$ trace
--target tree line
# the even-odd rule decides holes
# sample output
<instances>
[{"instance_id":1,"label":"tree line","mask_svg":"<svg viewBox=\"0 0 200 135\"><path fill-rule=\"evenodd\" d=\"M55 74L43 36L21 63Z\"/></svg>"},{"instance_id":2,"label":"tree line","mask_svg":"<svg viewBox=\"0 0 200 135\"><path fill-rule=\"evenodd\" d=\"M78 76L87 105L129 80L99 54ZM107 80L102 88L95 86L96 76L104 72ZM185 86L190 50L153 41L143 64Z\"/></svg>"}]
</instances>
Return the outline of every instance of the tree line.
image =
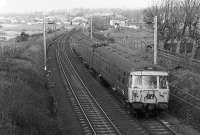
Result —
<instances>
[{"instance_id":1,"label":"tree line","mask_svg":"<svg viewBox=\"0 0 200 135\"><path fill-rule=\"evenodd\" d=\"M200 40L200 1L198 0L160 0L160 1L156 3L151 7L147 9L144 10L144 22L153 28L153 20L154 16L157 16L158 20L158 37L159 41L158 42L163 45L164 49L168 50L173 52L180 53L191 56L191 57L195 59L198 48L200 52L199 46Z\"/></svg>"}]
</instances>

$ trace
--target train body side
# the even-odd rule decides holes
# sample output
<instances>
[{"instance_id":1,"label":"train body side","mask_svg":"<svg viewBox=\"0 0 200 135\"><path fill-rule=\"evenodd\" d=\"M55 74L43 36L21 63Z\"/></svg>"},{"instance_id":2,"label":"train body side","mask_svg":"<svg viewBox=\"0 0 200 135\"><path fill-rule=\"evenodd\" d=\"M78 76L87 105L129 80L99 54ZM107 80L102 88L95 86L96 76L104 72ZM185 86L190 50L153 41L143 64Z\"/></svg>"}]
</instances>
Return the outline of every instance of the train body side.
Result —
<instances>
[{"instance_id":1,"label":"train body side","mask_svg":"<svg viewBox=\"0 0 200 135\"><path fill-rule=\"evenodd\" d=\"M105 54L110 52L106 52L106 48L104 47L101 48L98 48L94 53L93 58L93 62L91 63L91 67L95 69L111 86L114 90L118 91L121 95L123 95L124 100L128 100L128 86L127 88L128 81L128 77L130 73L128 70L128 69L120 67L117 63L115 63L114 59L118 57L107 57L107 54ZM120 61L119 58L118 60Z\"/></svg>"}]
</instances>

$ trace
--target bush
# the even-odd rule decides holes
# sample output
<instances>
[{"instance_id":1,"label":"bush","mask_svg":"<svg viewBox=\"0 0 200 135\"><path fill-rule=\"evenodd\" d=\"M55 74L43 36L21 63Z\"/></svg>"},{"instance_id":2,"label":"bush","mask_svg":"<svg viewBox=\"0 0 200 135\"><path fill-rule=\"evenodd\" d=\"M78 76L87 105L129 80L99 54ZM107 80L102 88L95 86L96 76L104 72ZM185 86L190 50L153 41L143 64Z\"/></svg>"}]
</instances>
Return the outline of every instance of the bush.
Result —
<instances>
[{"instance_id":1,"label":"bush","mask_svg":"<svg viewBox=\"0 0 200 135\"><path fill-rule=\"evenodd\" d=\"M26 135L31 132L33 133L34 132L38 134L36 135L60 135L62 134L61 131L58 126L59 125L56 120L50 119L47 115L46 117L45 113L38 110L33 107L29 106L23 106L19 109L14 110L14 108L10 113L10 117L12 118L13 122L13 124L18 126L21 130L20 129L21 135Z\"/></svg>"},{"instance_id":2,"label":"bush","mask_svg":"<svg viewBox=\"0 0 200 135\"><path fill-rule=\"evenodd\" d=\"M29 69L24 69L19 65L12 66L12 63L5 63L1 65L0 80L0 113L7 114L5 115L9 117L4 118L6 124L3 124L4 128L8 122L9 123L16 127L17 132L18 130L20 135L25 135L30 132L34 132L38 135L51 135L61 134L60 128L58 127L59 123L51 117L51 106L49 100L49 95L47 90L45 90L44 83L45 81L37 74L33 70ZM1 133L4 131L0 131L0 135ZM9 129L12 130L14 129Z\"/></svg>"},{"instance_id":3,"label":"bush","mask_svg":"<svg viewBox=\"0 0 200 135\"><path fill-rule=\"evenodd\" d=\"M114 38L108 38L108 42L110 43L114 43L115 42Z\"/></svg>"},{"instance_id":4,"label":"bush","mask_svg":"<svg viewBox=\"0 0 200 135\"><path fill-rule=\"evenodd\" d=\"M27 41L29 37L29 34L25 33L26 32L21 32L21 33L18 37L17 35L16 41L18 42Z\"/></svg>"},{"instance_id":5,"label":"bush","mask_svg":"<svg viewBox=\"0 0 200 135\"><path fill-rule=\"evenodd\" d=\"M13 135L13 134L18 135L25 135L29 134L36 135L60 135L62 134L59 126L59 122L55 119L55 115L52 111L54 106L52 106L52 102L54 102L54 98L52 98L48 90L45 86L46 81L43 77L40 69L43 61L39 59L41 59L42 52L41 39L37 38L39 40L30 41L34 39L22 43L22 50L18 57L19 58L2 58L0 65L0 126L0 134ZM21 34L21 37L26 37L26 34Z\"/></svg>"}]
</instances>

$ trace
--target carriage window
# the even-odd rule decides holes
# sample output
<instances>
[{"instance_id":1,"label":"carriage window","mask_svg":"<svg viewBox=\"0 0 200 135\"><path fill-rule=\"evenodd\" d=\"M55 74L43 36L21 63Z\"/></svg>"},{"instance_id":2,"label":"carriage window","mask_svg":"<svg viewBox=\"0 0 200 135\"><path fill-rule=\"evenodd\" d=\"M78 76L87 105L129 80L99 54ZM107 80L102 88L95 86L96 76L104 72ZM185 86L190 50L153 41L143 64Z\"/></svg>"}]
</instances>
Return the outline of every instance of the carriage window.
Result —
<instances>
[{"instance_id":1,"label":"carriage window","mask_svg":"<svg viewBox=\"0 0 200 135\"><path fill-rule=\"evenodd\" d=\"M142 88L142 76L134 76L134 88Z\"/></svg>"},{"instance_id":2,"label":"carriage window","mask_svg":"<svg viewBox=\"0 0 200 135\"><path fill-rule=\"evenodd\" d=\"M153 89L157 88L157 76L142 76L142 80L143 88L148 89Z\"/></svg>"},{"instance_id":3,"label":"carriage window","mask_svg":"<svg viewBox=\"0 0 200 135\"><path fill-rule=\"evenodd\" d=\"M161 89L167 89L167 76L159 76L159 85Z\"/></svg>"}]
</instances>

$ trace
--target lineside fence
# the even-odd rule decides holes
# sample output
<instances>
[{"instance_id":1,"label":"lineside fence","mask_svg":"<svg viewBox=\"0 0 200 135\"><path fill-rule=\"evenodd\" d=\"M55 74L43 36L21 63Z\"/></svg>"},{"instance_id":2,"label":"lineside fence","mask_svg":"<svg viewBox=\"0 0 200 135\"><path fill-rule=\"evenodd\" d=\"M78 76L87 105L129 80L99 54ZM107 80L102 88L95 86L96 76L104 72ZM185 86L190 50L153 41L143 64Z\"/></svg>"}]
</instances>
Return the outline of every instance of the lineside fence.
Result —
<instances>
[{"instance_id":1,"label":"lineside fence","mask_svg":"<svg viewBox=\"0 0 200 135\"><path fill-rule=\"evenodd\" d=\"M142 38L138 40L137 40L130 38L116 38L118 39L114 42L116 42L124 46L126 46L130 48L131 49L137 49L135 48L140 49L144 49L148 47L152 47L153 43L153 41L146 39L142 39Z\"/></svg>"},{"instance_id":2,"label":"lineside fence","mask_svg":"<svg viewBox=\"0 0 200 135\"><path fill-rule=\"evenodd\" d=\"M178 67L179 67L183 68L188 69L194 72L200 73L200 60L194 59L192 59L183 55L176 54L162 49L159 49L158 52L159 64L160 64L168 68L168 69L172 69Z\"/></svg>"},{"instance_id":3,"label":"lineside fence","mask_svg":"<svg viewBox=\"0 0 200 135\"><path fill-rule=\"evenodd\" d=\"M188 69L194 72L200 73L200 60L196 59L193 59L188 57L184 55L179 54L172 52L159 48L158 51L158 63L163 66L168 68L169 70L178 67L185 68L183 69ZM126 46L130 48L131 49L145 49L152 48L153 51L153 41L144 39L137 40L131 39L130 39L123 38L116 41L117 42L123 46Z\"/></svg>"}]
</instances>

